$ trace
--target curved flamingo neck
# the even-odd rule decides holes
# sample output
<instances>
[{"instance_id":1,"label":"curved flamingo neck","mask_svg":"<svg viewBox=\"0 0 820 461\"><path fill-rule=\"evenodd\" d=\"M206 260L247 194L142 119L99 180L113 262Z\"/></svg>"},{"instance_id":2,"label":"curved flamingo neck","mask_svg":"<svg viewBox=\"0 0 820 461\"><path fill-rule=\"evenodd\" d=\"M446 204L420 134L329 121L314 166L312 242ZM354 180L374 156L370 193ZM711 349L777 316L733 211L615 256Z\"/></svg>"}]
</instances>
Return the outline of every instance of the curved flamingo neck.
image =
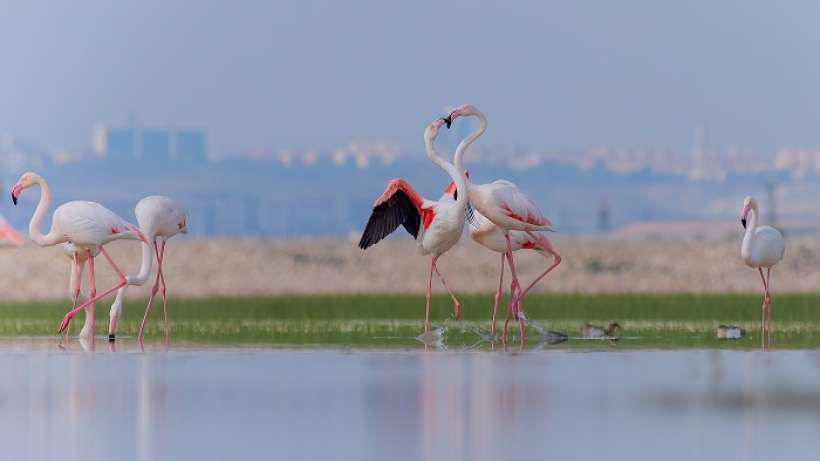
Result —
<instances>
[{"instance_id":1,"label":"curved flamingo neck","mask_svg":"<svg viewBox=\"0 0 820 461\"><path fill-rule=\"evenodd\" d=\"M41 194L40 199L29 224L29 236L35 243L41 246L50 246L59 243L54 231L54 226L52 223L52 229L47 235L43 235L40 230L44 218L50 207L51 201L51 195L49 187L46 181L41 176L36 176L36 183L40 186Z\"/></svg>"},{"instance_id":2,"label":"curved flamingo neck","mask_svg":"<svg viewBox=\"0 0 820 461\"><path fill-rule=\"evenodd\" d=\"M454 167L460 172L464 172L463 161L463 157L466 149L480 137L483 135L486 130L487 123L485 115L481 112L475 109L474 115L479 119L479 126L476 130L458 144L454 157Z\"/></svg>"},{"instance_id":3,"label":"curved flamingo neck","mask_svg":"<svg viewBox=\"0 0 820 461\"><path fill-rule=\"evenodd\" d=\"M155 236L151 235L145 235L147 242L142 242L142 259L139 273L135 276L131 276L127 277L128 283L130 285L136 285L141 286L146 282L151 272L153 256L152 251L152 246L155 241Z\"/></svg>"},{"instance_id":4,"label":"curved flamingo neck","mask_svg":"<svg viewBox=\"0 0 820 461\"><path fill-rule=\"evenodd\" d=\"M751 207L749 220L746 227L744 236L742 244L743 248L743 252L748 254L751 246L754 239L754 232L758 225L758 209L756 203Z\"/></svg>"},{"instance_id":5,"label":"curved flamingo neck","mask_svg":"<svg viewBox=\"0 0 820 461\"><path fill-rule=\"evenodd\" d=\"M451 176L451 179L456 183L457 195L456 204L463 208L465 207L468 197L467 183L463 172L459 170L451 163L442 158L435 150L434 143L436 136L425 136L426 153L429 160L441 168Z\"/></svg>"}]
</instances>

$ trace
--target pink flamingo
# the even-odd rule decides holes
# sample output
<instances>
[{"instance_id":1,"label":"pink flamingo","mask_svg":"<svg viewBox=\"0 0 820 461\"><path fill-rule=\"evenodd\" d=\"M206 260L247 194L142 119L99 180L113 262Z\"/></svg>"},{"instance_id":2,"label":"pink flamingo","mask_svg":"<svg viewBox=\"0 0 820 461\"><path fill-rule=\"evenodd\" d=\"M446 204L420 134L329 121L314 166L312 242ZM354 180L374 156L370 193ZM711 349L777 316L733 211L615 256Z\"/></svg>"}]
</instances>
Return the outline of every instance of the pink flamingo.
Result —
<instances>
[{"instance_id":1,"label":"pink flamingo","mask_svg":"<svg viewBox=\"0 0 820 461\"><path fill-rule=\"evenodd\" d=\"M473 210L473 214L468 227L470 236L472 240L490 250L500 253L500 267L499 280L494 299L490 336L495 337L497 313L502 291L506 256L508 249L504 231L476 210ZM521 231L509 231L512 251L527 250L532 250L548 258L552 258L552 263L525 289L518 294L512 293L517 287L511 285L511 296L515 295L522 300L530 290L562 262L561 256L554 250L544 231L527 232ZM456 189L452 182L447 191L451 193ZM508 314L505 320L505 331L506 331L510 315L508 309ZM465 175L469 178L469 173L465 171Z\"/></svg>"},{"instance_id":2,"label":"pink flamingo","mask_svg":"<svg viewBox=\"0 0 820 461\"><path fill-rule=\"evenodd\" d=\"M167 299L165 279L162 270L165 247L167 240L179 233L187 234L187 212L181 205L170 197L162 196L150 196L142 199L135 207L135 213L139 227L146 239L153 247L154 256L157 262L157 272L155 282L152 288L138 335L140 342L144 337L144 328L155 297L161 285L161 292L163 299L163 307L165 334L166 342L169 338L169 328L167 312ZM150 245L143 246L142 261L139 273L135 276L126 276L127 284L119 289L110 310L109 341L114 341L116 336L118 321L121 315L123 300L128 285L142 286L147 280L151 270L152 258Z\"/></svg>"},{"instance_id":3,"label":"pink flamingo","mask_svg":"<svg viewBox=\"0 0 820 461\"><path fill-rule=\"evenodd\" d=\"M552 231L552 226L549 220L543 215L529 198L512 182L504 180L497 180L488 184L473 184L466 178L469 199L474 209L502 233L506 244L506 258L509 263L512 281L510 300L510 309L514 317L518 319L522 342L525 334L523 316L520 311L521 299L551 268L525 290L517 294L521 287L516 272L513 257L513 247L510 231L524 232L531 240L520 238L520 244L531 243L533 247L537 244L552 255L556 262L560 264L560 257L553 251L548 251L549 243L543 236L535 235L535 231ZM480 123L478 129L460 143L454 157L454 164L458 172L464 171L463 158L466 148L482 135L486 129L486 116L471 104L465 104L452 111L445 121L450 124L459 117L474 116L478 118ZM505 321L504 339L508 336Z\"/></svg>"},{"instance_id":4,"label":"pink flamingo","mask_svg":"<svg viewBox=\"0 0 820 461\"><path fill-rule=\"evenodd\" d=\"M8 223L2 215L0 215L0 242L4 242L7 241L11 244L15 246L22 246L24 240L22 236Z\"/></svg>"},{"instance_id":5,"label":"pink flamingo","mask_svg":"<svg viewBox=\"0 0 820 461\"><path fill-rule=\"evenodd\" d=\"M85 252L89 269L88 277L90 288L89 299L80 305L75 307L66 314L59 327L60 333L66 329L74 315L81 310L88 308L87 315L90 315L90 331L93 337L94 317L94 302L124 286L127 281L119 268L105 250L104 245L114 240L127 239L144 240L142 233L137 227L125 221L114 213L96 202L72 201L59 206L52 215L52 226L48 234L43 235L39 229L51 203L51 196L49 188L45 180L35 173L27 172L22 175L11 191L12 200L15 206L23 190L39 184L41 196L29 225L29 236L39 246L50 246L71 242L74 246L74 256L79 252ZM99 249L118 276L119 282L112 288L98 295L96 291L93 252Z\"/></svg>"},{"instance_id":6,"label":"pink flamingo","mask_svg":"<svg viewBox=\"0 0 820 461\"><path fill-rule=\"evenodd\" d=\"M360 249L366 249L384 238L401 225L414 237L424 254L431 254L432 258L425 298L426 301L424 331L428 333L433 272L435 272L450 295L454 304L454 315L456 319L460 318L460 304L437 267L437 259L457 243L462 234L468 206L467 193L455 193L455 200L451 199L449 194L444 194L439 201L428 200L419 195L408 183L401 179L392 179L374 204L372 212L359 244ZM437 154L433 145L441 126L445 123L445 119L438 119L426 127L424 135L427 156L429 160L446 171L460 192L467 192L466 178L450 163Z\"/></svg>"}]
</instances>

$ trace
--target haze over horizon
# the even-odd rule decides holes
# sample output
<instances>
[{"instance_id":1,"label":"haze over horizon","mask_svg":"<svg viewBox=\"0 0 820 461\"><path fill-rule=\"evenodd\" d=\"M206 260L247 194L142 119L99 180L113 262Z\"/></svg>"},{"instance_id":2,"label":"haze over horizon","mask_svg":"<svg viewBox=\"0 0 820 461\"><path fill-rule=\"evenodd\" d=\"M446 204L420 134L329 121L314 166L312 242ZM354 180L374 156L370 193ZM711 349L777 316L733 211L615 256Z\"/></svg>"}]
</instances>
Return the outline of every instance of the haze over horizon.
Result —
<instances>
[{"instance_id":1,"label":"haze over horizon","mask_svg":"<svg viewBox=\"0 0 820 461\"><path fill-rule=\"evenodd\" d=\"M767 154L782 144L820 146L820 92L813 91L820 69L813 47L820 39L815 22L820 5L806 1L777 6L763 1L714 3L701 0L677 4L642 1L585 3L522 1L513 6L482 1L421 2L389 4L372 0L341 2L314 0L294 3L254 1L240 3L161 1L111 3L97 0L79 3L4 2L0 7L0 132L48 145L83 146L90 144L91 127L97 123L124 124L134 114L147 124L204 128L213 146L223 152L263 146L329 148L360 137L392 138L409 145L419 144L422 125L448 105L473 101L490 116L491 127L482 143L552 147L603 144L654 144L686 152L692 144L693 127L701 123L709 128L714 145L742 145Z\"/></svg>"}]
</instances>

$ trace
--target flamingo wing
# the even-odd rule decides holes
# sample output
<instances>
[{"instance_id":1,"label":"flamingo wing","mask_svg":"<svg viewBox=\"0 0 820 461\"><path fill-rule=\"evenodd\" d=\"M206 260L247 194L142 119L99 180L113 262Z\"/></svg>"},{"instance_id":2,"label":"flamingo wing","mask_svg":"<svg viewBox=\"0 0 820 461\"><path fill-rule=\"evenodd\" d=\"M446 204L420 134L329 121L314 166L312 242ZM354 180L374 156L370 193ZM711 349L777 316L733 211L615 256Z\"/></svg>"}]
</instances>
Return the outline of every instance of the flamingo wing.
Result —
<instances>
[{"instance_id":1,"label":"flamingo wing","mask_svg":"<svg viewBox=\"0 0 820 461\"><path fill-rule=\"evenodd\" d=\"M492 195L494 202L498 204L506 216L517 221L524 222L531 225L553 227L548 219L544 216L533 202L514 184L508 181L500 180L493 183Z\"/></svg>"},{"instance_id":2,"label":"flamingo wing","mask_svg":"<svg viewBox=\"0 0 820 461\"><path fill-rule=\"evenodd\" d=\"M365 249L380 241L395 230L399 225L403 225L408 232L416 239L420 229L423 212L422 208L424 200L408 183L400 179L395 179L390 181L384 192L376 201L365 229L359 243L360 249Z\"/></svg>"}]
</instances>

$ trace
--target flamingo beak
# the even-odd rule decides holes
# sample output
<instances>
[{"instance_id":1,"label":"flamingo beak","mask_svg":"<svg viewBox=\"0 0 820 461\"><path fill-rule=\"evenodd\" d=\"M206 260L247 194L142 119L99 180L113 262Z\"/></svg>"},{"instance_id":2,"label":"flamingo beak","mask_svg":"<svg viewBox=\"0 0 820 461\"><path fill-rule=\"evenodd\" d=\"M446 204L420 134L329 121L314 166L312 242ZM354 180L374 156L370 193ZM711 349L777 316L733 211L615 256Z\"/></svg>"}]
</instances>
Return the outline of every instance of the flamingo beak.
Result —
<instances>
[{"instance_id":1,"label":"flamingo beak","mask_svg":"<svg viewBox=\"0 0 820 461\"><path fill-rule=\"evenodd\" d=\"M22 184L18 182L13 187L11 191L11 195L12 201L15 206L18 202L18 198L23 189L23 188Z\"/></svg>"},{"instance_id":2,"label":"flamingo beak","mask_svg":"<svg viewBox=\"0 0 820 461\"><path fill-rule=\"evenodd\" d=\"M441 119L444 123L448 129L450 129L453 121L451 115L446 116L448 117L442 117Z\"/></svg>"},{"instance_id":3,"label":"flamingo beak","mask_svg":"<svg viewBox=\"0 0 820 461\"><path fill-rule=\"evenodd\" d=\"M747 226L747 222L746 218L751 208L751 206L749 205L745 205L743 209L741 215L741 224L745 230Z\"/></svg>"}]
</instances>

